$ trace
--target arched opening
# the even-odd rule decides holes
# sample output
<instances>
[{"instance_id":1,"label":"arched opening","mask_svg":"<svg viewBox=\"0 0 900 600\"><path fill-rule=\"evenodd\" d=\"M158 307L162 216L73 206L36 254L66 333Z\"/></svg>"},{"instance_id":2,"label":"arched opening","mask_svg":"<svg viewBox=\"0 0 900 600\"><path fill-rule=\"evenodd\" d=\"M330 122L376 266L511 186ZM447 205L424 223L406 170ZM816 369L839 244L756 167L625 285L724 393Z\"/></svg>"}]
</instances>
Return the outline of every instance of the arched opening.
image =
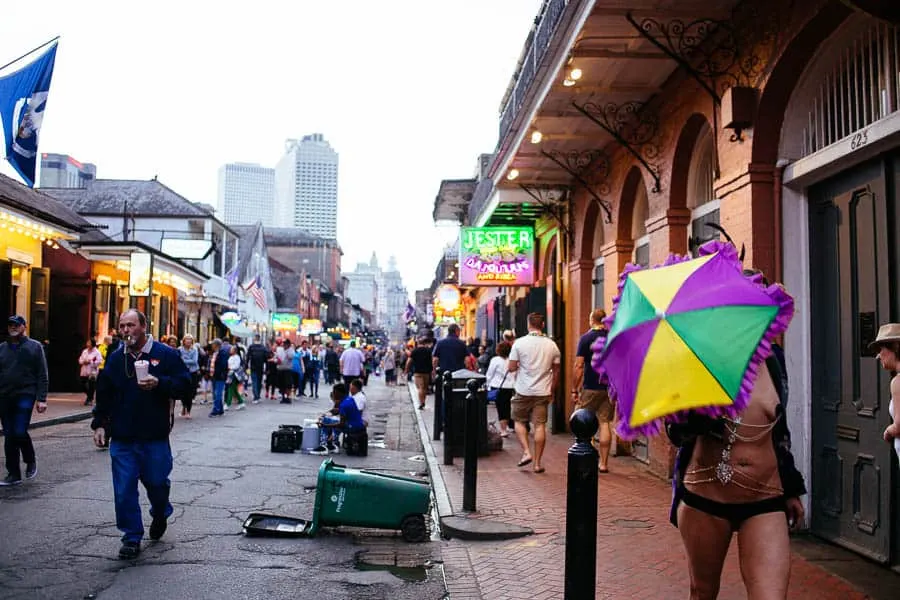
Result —
<instances>
[{"instance_id":1,"label":"arched opening","mask_svg":"<svg viewBox=\"0 0 900 600\"><path fill-rule=\"evenodd\" d=\"M788 372L792 401L788 408L795 438L809 441L794 446L795 461L810 485L808 514L812 532L882 563L900 564L898 514L891 510L891 494L898 484L889 449L884 448L881 429L871 426L880 398L890 397L888 378L865 349L881 323L892 320L899 300L888 265L896 264L900 225L897 215L900 164L894 159L900 144L887 137L891 121L885 117L900 110L900 30L863 16L832 6L812 19L791 43L765 87L754 134L753 159L761 163L786 165L783 175L786 185L775 188L782 225L783 283L795 299L796 315L784 338L789 353ZM882 140L866 139L879 129ZM865 531L861 524L878 523ZM848 506L845 498L854 498L854 506Z\"/></svg>"},{"instance_id":2,"label":"arched opening","mask_svg":"<svg viewBox=\"0 0 900 600\"><path fill-rule=\"evenodd\" d=\"M597 217L593 233L593 242L590 256L594 263L592 281L592 303L594 308L605 308L605 294L604 290L605 276L605 261L602 255L602 249L605 244L605 238L602 220ZM592 203L594 207L597 203Z\"/></svg>"},{"instance_id":3,"label":"arched opening","mask_svg":"<svg viewBox=\"0 0 900 600\"><path fill-rule=\"evenodd\" d=\"M623 185L619 207L617 235L619 240L629 240L633 242L634 248L631 259L635 263L644 266L649 266L649 239L646 229L646 222L649 217L649 202L646 188L639 168L635 166L628 172Z\"/></svg>"},{"instance_id":4,"label":"arched opening","mask_svg":"<svg viewBox=\"0 0 900 600\"><path fill-rule=\"evenodd\" d=\"M649 238L646 227L646 222L649 217L649 202L646 187L641 178L635 192L632 221L631 234L631 238L634 243L633 262L645 267L649 266L650 260L650 249Z\"/></svg>"},{"instance_id":5,"label":"arched opening","mask_svg":"<svg viewBox=\"0 0 900 600\"><path fill-rule=\"evenodd\" d=\"M687 179L687 206L691 211L691 222L688 246L693 256L697 256L701 244L719 237L718 231L708 225L713 224L718 225L720 221L720 202L714 195L715 164L714 157L715 150L712 130L705 120L693 146L692 159Z\"/></svg>"}]
</instances>

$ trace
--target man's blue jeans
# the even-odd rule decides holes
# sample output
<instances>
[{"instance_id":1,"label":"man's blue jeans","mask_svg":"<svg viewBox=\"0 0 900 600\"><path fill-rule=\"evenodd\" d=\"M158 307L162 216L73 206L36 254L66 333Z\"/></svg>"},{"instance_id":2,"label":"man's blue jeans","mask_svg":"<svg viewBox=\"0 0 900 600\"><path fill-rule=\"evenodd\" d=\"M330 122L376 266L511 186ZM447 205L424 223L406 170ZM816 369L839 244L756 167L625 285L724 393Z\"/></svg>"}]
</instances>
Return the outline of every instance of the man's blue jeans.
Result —
<instances>
[{"instance_id":1,"label":"man's blue jeans","mask_svg":"<svg viewBox=\"0 0 900 600\"><path fill-rule=\"evenodd\" d=\"M28 430L36 398L28 395L21 395L13 398L0 398L0 420L4 434L4 447L6 466L9 475L15 478L21 478L21 472L20 457L27 465L35 462L35 451Z\"/></svg>"},{"instance_id":2,"label":"man's blue jeans","mask_svg":"<svg viewBox=\"0 0 900 600\"><path fill-rule=\"evenodd\" d=\"M252 386L253 400L260 400L261 391L262 389L262 379L263 373L260 371L251 370L251 378Z\"/></svg>"},{"instance_id":3,"label":"man's blue jeans","mask_svg":"<svg viewBox=\"0 0 900 600\"><path fill-rule=\"evenodd\" d=\"M226 385L226 381L213 380L213 406L212 413L220 414L224 412L224 396Z\"/></svg>"},{"instance_id":4,"label":"man's blue jeans","mask_svg":"<svg viewBox=\"0 0 900 600\"><path fill-rule=\"evenodd\" d=\"M122 542L141 542L144 532L139 499L138 480L144 485L151 506L150 513L152 517L161 515L167 518L172 514L173 508L169 502L170 484L169 476L174 465L169 440L162 440L142 442L124 442L113 439L110 443L109 451L111 459L117 528L123 533Z\"/></svg>"}]
</instances>

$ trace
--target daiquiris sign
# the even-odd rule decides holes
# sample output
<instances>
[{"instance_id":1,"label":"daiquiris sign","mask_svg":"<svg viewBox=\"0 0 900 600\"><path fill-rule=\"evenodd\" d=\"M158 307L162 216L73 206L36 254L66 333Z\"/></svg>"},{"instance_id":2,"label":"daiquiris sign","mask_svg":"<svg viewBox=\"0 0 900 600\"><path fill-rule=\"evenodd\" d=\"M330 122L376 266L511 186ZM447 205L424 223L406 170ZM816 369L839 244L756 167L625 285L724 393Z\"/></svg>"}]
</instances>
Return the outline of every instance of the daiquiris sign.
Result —
<instances>
[{"instance_id":1,"label":"daiquiris sign","mask_svg":"<svg viewBox=\"0 0 900 600\"><path fill-rule=\"evenodd\" d=\"M459 276L460 286L531 286L534 282L534 254L535 250L533 229L528 227L463 227L460 234L460 257Z\"/></svg>"}]
</instances>

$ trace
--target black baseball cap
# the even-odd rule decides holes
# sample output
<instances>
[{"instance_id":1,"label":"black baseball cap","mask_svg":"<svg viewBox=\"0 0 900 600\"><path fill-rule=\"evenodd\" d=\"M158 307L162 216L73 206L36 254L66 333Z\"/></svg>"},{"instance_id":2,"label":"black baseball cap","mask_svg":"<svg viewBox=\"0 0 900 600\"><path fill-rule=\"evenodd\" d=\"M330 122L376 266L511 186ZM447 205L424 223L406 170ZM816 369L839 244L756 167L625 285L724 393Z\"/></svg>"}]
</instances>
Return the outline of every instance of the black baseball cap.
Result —
<instances>
[{"instance_id":1,"label":"black baseball cap","mask_svg":"<svg viewBox=\"0 0 900 600\"><path fill-rule=\"evenodd\" d=\"M8 326L25 326L26 322L25 318L19 315L13 315L8 318Z\"/></svg>"}]
</instances>

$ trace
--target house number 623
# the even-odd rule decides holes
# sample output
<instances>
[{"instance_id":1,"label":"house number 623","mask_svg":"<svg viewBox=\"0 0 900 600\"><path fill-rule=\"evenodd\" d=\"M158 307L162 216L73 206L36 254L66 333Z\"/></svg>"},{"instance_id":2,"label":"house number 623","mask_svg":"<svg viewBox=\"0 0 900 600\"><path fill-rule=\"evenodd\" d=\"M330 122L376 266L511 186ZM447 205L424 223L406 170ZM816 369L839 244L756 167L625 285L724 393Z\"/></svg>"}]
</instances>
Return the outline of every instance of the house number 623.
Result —
<instances>
[{"instance_id":1,"label":"house number 623","mask_svg":"<svg viewBox=\"0 0 900 600\"><path fill-rule=\"evenodd\" d=\"M852 151L860 148L868 143L867 129L865 129L856 133L852 136L850 145Z\"/></svg>"}]
</instances>

